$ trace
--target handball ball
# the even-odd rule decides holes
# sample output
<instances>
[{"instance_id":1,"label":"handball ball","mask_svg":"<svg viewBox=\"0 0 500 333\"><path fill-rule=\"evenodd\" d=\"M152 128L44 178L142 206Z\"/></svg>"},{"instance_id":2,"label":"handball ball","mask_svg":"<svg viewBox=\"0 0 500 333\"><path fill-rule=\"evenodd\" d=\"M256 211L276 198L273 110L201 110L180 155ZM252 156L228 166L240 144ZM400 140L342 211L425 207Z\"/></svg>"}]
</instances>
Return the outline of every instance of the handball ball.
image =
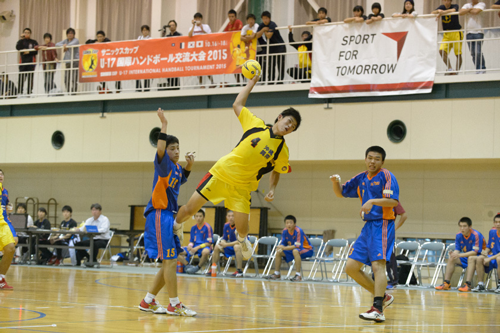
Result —
<instances>
[{"instance_id":1,"label":"handball ball","mask_svg":"<svg viewBox=\"0 0 500 333\"><path fill-rule=\"evenodd\" d=\"M256 74L260 75L261 71L261 67L259 63L255 60L248 60L243 64L242 69L242 73L246 79L252 79Z\"/></svg>"}]
</instances>

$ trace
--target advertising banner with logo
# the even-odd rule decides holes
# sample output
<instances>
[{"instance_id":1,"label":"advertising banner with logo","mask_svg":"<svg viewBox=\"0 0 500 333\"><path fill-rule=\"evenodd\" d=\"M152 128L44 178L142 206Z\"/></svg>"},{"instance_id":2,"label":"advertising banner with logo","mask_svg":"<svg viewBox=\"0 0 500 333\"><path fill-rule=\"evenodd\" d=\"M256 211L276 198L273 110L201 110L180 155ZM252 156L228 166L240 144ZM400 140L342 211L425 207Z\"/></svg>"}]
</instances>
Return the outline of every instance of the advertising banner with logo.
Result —
<instances>
[{"instance_id":1,"label":"advertising banner with logo","mask_svg":"<svg viewBox=\"0 0 500 333\"><path fill-rule=\"evenodd\" d=\"M164 78L190 76L217 75L235 73L241 73L240 65L249 59L255 59L257 46L255 39L250 43L240 42L240 32L227 32L186 37L173 37L144 40L90 44L80 46L80 53L79 78L80 82L94 82Z\"/></svg>"},{"instance_id":2,"label":"advertising banner with logo","mask_svg":"<svg viewBox=\"0 0 500 333\"><path fill-rule=\"evenodd\" d=\"M313 43L314 54L312 58L312 78L309 95L312 98L325 98L426 93L430 93L432 89L436 70L437 21L433 18L419 18L415 19L392 19L379 21L370 25L357 23L323 26L315 27Z\"/></svg>"}]
</instances>

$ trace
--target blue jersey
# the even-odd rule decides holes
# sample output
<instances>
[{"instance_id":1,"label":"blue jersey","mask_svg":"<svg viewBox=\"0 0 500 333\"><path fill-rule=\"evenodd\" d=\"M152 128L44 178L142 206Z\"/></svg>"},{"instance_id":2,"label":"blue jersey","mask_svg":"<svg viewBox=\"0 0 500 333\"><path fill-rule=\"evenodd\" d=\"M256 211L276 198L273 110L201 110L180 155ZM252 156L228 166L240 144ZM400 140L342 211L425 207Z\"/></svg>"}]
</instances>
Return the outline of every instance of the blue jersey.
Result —
<instances>
[{"instance_id":1,"label":"blue jersey","mask_svg":"<svg viewBox=\"0 0 500 333\"><path fill-rule=\"evenodd\" d=\"M212 243L213 236L213 232L212 227L207 223L205 221L201 227L198 226L198 224L194 225L191 229L190 239L190 243L193 244L193 247L196 247L202 244L207 243Z\"/></svg>"},{"instance_id":2,"label":"blue jersey","mask_svg":"<svg viewBox=\"0 0 500 333\"><path fill-rule=\"evenodd\" d=\"M235 232L235 225L233 226L232 227L228 221L227 223L225 223L223 230L223 238L227 243L231 243L236 241L237 239Z\"/></svg>"},{"instance_id":3,"label":"blue jersey","mask_svg":"<svg viewBox=\"0 0 500 333\"><path fill-rule=\"evenodd\" d=\"M300 227L295 226L295 228L291 234L287 228L283 229L281 245L285 246L289 246L294 245L300 251L304 250L308 251L313 249L312 245L311 245L307 236Z\"/></svg>"},{"instance_id":4,"label":"blue jersey","mask_svg":"<svg viewBox=\"0 0 500 333\"><path fill-rule=\"evenodd\" d=\"M472 228L468 237L466 237L461 233L456 234L455 249L463 253L474 251L479 254L480 254L482 250L486 249L486 242L482 234Z\"/></svg>"},{"instance_id":5,"label":"blue jersey","mask_svg":"<svg viewBox=\"0 0 500 333\"><path fill-rule=\"evenodd\" d=\"M4 206L3 212L2 213L4 220L8 223L10 223L10 221L8 217L8 212L7 214L6 206L10 203L8 195L8 191L4 188L2 190L2 194L1 205Z\"/></svg>"},{"instance_id":6,"label":"blue jersey","mask_svg":"<svg viewBox=\"0 0 500 333\"><path fill-rule=\"evenodd\" d=\"M491 229L489 232L489 238L487 246L491 251L491 254L495 255L499 253L500 253L500 231L496 229Z\"/></svg>"},{"instance_id":7,"label":"blue jersey","mask_svg":"<svg viewBox=\"0 0 500 333\"><path fill-rule=\"evenodd\" d=\"M344 184L342 188L342 194L344 197L355 198L360 198L362 206L370 199L380 199L385 198L397 200L399 201L399 187L396 178L390 171L382 168L376 175L370 178L367 171L360 173ZM383 207L374 205L369 213L364 215L364 221L377 220L395 220L394 207Z\"/></svg>"},{"instance_id":8,"label":"blue jersey","mask_svg":"<svg viewBox=\"0 0 500 333\"><path fill-rule=\"evenodd\" d=\"M178 212L178 205L177 200L179 192L180 186L188 180L184 175L183 168L178 164L173 163L166 152L160 164L158 161L158 156L156 153L154 164L155 170L153 183L152 196L145 210L145 217L151 211L157 209L167 210L174 213Z\"/></svg>"}]
</instances>

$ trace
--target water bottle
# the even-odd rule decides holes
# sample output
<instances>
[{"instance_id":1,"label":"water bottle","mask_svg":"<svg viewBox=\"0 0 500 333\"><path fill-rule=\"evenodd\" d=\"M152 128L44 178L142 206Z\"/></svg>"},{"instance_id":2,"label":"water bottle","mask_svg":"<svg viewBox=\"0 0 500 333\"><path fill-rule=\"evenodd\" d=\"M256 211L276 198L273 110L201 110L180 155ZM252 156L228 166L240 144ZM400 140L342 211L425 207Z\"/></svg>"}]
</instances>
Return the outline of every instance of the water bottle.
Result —
<instances>
[{"instance_id":1,"label":"water bottle","mask_svg":"<svg viewBox=\"0 0 500 333\"><path fill-rule=\"evenodd\" d=\"M183 273L183 266L181 262L179 261L177 261L177 273Z\"/></svg>"},{"instance_id":2,"label":"water bottle","mask_svg":"<svg viewBox=\"0 0 500 333\"><path fill-rule=\"evenodd\" d=\"M217 275L217 271L216 273L217 267L218 266L214 263L213 262L211 269L211 275L212 277L216 277Z\"/></svg>"}]
</instances>

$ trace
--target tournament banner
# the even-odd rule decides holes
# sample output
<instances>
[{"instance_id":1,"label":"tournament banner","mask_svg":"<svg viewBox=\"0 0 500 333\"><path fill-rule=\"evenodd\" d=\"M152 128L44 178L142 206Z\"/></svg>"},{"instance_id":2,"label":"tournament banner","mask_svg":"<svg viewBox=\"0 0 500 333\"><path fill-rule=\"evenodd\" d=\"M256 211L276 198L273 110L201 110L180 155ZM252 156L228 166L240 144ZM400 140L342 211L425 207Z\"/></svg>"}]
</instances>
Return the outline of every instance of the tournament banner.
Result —
<instances>
[{"instance_id":1,"label":"tournament banner","mask_svg":"<svg viewBox=\"0 0 500 333\"><path fill-rule=\"evenodd\" d=\"M312 77L309 94L309 98L326 98L368 96L395 95L425 93L430 93L432 89L436 70L437 21L433 18L418 18L414 19L392 19L376 22L369 25L356 23L320 26L314 28L312 67Z\"/></svg>"},{"instance_id":2,"label":"tournament banner","mask_svg":"<svg viewBox=\"0 0 500 333\"><path fill-rule=\"evenodd\" d=\"M89 44L80 46L79 82L95 82L163 78L241 73L241 66L246 60L255 59L257 46L256 39L249 43L241 42L240 37L240 32L228 32L200 35L191 37L185 36L160 38L144 40L102 43Z\"/></svg>"}]
</instances>

